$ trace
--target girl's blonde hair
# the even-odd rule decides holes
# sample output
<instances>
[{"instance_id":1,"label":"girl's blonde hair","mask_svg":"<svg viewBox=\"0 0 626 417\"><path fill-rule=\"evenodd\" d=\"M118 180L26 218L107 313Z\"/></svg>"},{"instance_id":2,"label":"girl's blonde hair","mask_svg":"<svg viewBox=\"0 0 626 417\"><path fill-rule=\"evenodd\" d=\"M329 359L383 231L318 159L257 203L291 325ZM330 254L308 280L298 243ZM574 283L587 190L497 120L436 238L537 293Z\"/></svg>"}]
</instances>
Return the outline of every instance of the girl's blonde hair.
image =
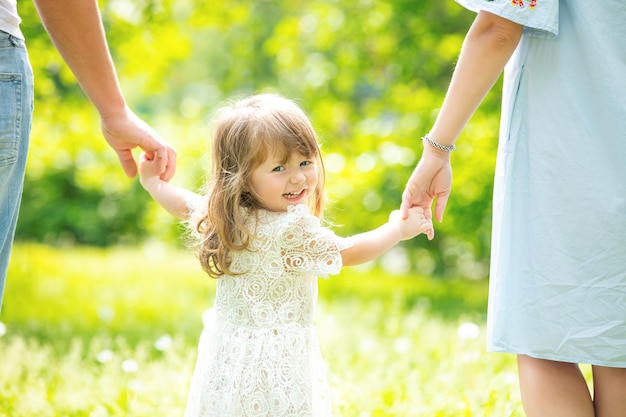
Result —
<instances>
[{"instance_id":1,"label":"girl's blonde hair","mask_svg":"<svg viewBox=\"0 0 626 417\"><path fill-rule=\"evenodd\" d=\"M205 216L198 221L196 228L201 237L198 253L203 269L211 276L216 278L224 274L234 274L229 269L231 251L246 250L255 231L249 229L251 222L245 220L251 215L256 215L256 210L265 209L249 188L251 172L271 156L283 157L285 162L294 151L314 160L318 167L318 182L312 198L308 201L311 211L321 218L324 206L324 188L325 171L317 138L310 121L301 109L292 101L274 94L260 94L236 102L222 109L217 118L212 143L212 164L207 184L208 205Z\"/></svg>"}]
</instances>

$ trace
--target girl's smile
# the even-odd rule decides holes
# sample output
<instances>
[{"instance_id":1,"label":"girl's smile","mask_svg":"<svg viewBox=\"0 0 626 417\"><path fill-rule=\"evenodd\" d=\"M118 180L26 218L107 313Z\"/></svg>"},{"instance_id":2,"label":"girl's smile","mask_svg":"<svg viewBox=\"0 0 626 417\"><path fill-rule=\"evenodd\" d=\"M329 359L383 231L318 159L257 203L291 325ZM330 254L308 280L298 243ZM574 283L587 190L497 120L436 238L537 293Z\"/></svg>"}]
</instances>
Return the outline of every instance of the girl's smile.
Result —
<instances>
[{"instance_id":1,"label":"girl's smile","mask_svg":"<svg viewBox=\"0 0 626 417\"><path fill-rule=\"evenodd\" d=\"M285 192L284 197L289 200L293 200L295 202L300 199L303 195L304 197L306 189L305 191L304 189L299 192L295 193L291 192L292 193L286 193Z\"/></svg>"},{"instance_id":2,"label":"girl's smile","mask_svg":"<svg viewBox=\"0 0 626 417\"><path fill-rule=\"evenodd\" d=\"M282 212L286 211L289 205L306 203L316 188L318 177L317 167L313 159L293 151L286 161L276 155L268 158L252 171L250 182L251 191L265 208L272 211Z\"/></svg>"}]
</instances>

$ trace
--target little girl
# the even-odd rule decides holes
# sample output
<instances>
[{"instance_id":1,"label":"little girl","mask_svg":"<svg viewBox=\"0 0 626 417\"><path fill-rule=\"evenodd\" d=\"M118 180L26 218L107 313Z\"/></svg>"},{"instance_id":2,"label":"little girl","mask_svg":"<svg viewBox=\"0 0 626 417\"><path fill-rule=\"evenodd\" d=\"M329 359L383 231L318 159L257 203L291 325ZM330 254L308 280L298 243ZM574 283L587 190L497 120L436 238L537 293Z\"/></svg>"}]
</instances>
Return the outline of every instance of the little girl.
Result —
<instances>
[{"instance_id":1,"label":"little girl","mask_svg":"<svg viewBox=\"0 0 626 417\"><path fill-rule=\"evenodd\" d=\"M392 212L388 222L376 229L347 238L341 238L320 224L323 207L324 166L314 131L303 111L290 100L275 95L263 94L244 99L224 109L217 120L211 149L212 165L204 198L161 180L157 161L142 156L140 164L140 182L153 198L174 216L188 221L199 239L198 255L204 269L209 275L218 279L212 319L207 323L200 339L198 358L191 384L185 417L227 416L232 417L260 416L327 417L331 415L329 389L316 333L313 325L317 288L317 278L339 273L341 265L358 265L379 256L402 240L412 238L421 233L432 233L432 225L421 208L412 208L407 219L403 220L397 211Z\"/></svg>"}]
</instances>

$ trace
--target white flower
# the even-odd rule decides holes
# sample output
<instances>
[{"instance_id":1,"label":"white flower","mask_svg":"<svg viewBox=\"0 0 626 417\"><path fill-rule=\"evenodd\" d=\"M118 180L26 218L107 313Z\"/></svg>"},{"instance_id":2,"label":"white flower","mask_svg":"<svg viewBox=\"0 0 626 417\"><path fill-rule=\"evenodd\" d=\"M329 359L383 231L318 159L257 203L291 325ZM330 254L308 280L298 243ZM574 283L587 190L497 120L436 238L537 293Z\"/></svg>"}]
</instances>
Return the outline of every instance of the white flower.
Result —
<instances>
[{"instance_id":1,"label":"white flower","mask_svg":"<svg viewBox=\"0 0 626 417\"><path fill-rule=\"evenodd\" d=\"M410 339L406 337L398 337L394 342L393 346L396 353L401 354L405 354L409 352L412 347L412 343Z\"/></svg>"},{"instance_id":2,"label":"white flower","mask_svg":"<svg viewBox=\"0 0 626 417\"><path fill-rule=\"evenodd\" d=\"M96 355L96 359L100 364L106 363L112 360L114 355L112 351L108 349L104 350L103 350Z\"/></svg>"},{"instance_id":3,"label":"white flower","mask_svg":"<svg viewBox=\"0 0 626 417\"><path fill-rule=\"evenodd\" d=\"M458 337L464 340L476 339L480 334L480 330L479 326L473 323L469 322L465 322L458 327L457 332Z\"/></svg>"},{"instance_id":4,"label":"white flower","mask_svg":"<svg viewBox=\"0 0 626 417\"><path fill-rule=\"evenodd\" d=\"M138 371L139 367L139 365L137 361L133 359L127 359L122 362L121 367L123 372L126 373L134 373Z\"/></svg>"},{"instance_id":5,"label":"white flower","mask_svg":"<svg viewBox=\"0 0 626 417\"><path fill-rule=\"evenodd\" d=\"M7 328L5 324L1 322L0 323L0 337L4 336L6 334L7 330Z\"/></svg>"},{"instance_id":6,"label":"white flower","mask_svg":"<svg viewBox=\"0 0 626 417\"><path fill-rule=\"evenodd\" d=\"M172 343L172 339L170 335L166 334L164 334L155 341L154 347L159 351L163 352L167 350L171 347Z\"/></svg>"},{"instance_id":7,"label":"white flower","mask_svg":"<svg viewBox=\"0 0 626 417\"><path fill-rule=\"evenodd\" d=\"M98 309L98 316L102 322L106 323L110 323L113 319L115 316L115 312L113 308L109 306L103 306Z\"/></svg>"},{"instance_id":8,"label":"white flower","mask_svg":"<svg viewBox=\"0 0 626 417\"><path fill-rule=\"evenodd\" d=\"M359 349L364 352L367 352L375 350L377 344L375 340L371 338L365 338L360 340Z\"/></svg>"}]
</instances>

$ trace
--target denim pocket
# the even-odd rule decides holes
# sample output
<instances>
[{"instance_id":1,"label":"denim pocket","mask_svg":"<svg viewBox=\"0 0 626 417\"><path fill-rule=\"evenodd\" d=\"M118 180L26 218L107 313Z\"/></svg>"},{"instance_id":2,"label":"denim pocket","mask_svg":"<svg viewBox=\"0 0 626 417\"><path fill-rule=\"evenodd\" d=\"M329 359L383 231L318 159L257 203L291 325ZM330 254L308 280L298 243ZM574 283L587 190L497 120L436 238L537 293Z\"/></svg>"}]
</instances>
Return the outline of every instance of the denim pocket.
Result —
<instances>
[{"instance_id":1,"label":"denim pocket","mask_svg":"<svg viewBox=\"0 0 626 417\"><path fill-rule=\"evenodd\" d=\"M18 144L20 137L21 112L22 78L21 74L14 74L0 73L0 111L0 166L4 166L12 164L16 162L18 153Z\"/></svg>"}]
</instances>

